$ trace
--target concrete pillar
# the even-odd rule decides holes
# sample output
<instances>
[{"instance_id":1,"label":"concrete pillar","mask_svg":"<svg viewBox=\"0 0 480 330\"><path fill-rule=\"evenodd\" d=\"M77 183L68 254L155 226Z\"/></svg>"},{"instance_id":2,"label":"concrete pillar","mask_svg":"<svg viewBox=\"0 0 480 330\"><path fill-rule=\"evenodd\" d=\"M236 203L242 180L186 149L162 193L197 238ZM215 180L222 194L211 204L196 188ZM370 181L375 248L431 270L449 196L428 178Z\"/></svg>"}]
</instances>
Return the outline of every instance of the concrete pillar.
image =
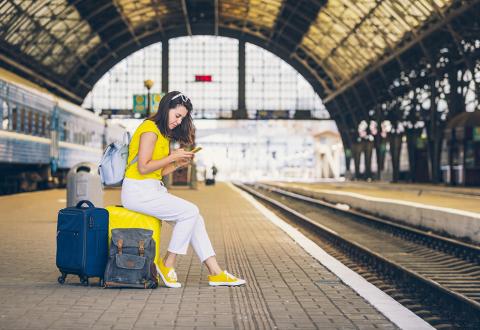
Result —
<instances>
[{"instance_id":1,"label":"concrete pillar","mask_svg":"<svg viewBox=\"0 0 480 330\"><path fill-rule=\"evenodd\" d=\"M357 180L361 178L360 167L360 162L362 150L362 147L361 142L354 142L352 146L352 151L354 162L355 175L354 178L357 179Z\"/></svg>"},{"instance_id":2,"label":"concrete pillar","mask_svg":"<svg viewBox=\"0 0 480 330\"><path fill-rule=\"evenodd\" d=\"M247 118L246 103L246 94L245 87L246 81L245 77L246 73L246 66L245 41L239 40L238 57L239 55L238 72L238 108L233 115L234 118L240 119Z\"/></svg>"},{"instance_id":3,"label":"concrete pillar","mask_svg":"<svg viewBox=\"0 0 480 330\"><path fill-rule=\"evenodd\" d=\"M373 146L373 142L364 140L363 143L364 143L365 167L365 179L371 179L372 177L372 169L371 165Z\"/></svg>"},{"instance_id":4,"label":"concrete pillar","mask_svg":"<svg viewBox=\"0 0 480 330\"><path fill-rule=\"evenodd\" d=\"M402 135L400 134L392 134L389 136L390 144L390 150L392 161L392 181L394 182L398 182L399 178L400 168L399 169L400 163L400 158L402 143Z\"/></svg>"},{"instance_id":5,"label":"concrete pillar","mask_svg":"<svg viewBox=\"0 0 480 330\"><path fill-rule=\"evenodd\" d=\"M162 42L162 92L166 94L167 93L169 92L169 39L164 39Z\"/></svg>"}]
</instances>

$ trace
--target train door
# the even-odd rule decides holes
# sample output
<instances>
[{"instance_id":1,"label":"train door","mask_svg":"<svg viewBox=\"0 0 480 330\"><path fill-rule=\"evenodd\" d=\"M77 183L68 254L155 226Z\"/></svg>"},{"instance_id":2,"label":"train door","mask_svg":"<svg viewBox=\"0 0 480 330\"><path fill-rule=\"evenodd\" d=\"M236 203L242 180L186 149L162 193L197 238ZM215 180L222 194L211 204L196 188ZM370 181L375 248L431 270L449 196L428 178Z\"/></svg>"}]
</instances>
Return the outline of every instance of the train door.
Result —
<instances>
[{"instance_id":1,"label":"train door","mask_svg":"<svg viewBox=\"0 0 480 330\"><path fill-rule=\"evenodd\" d=\"M59 120L59 110L57 106L54 106L50 123L50 135L51 139L50 150L50 165L51 173L54 174L57 172L59 159L59 139L58 134L59 128L58 130Z\"/></svg>"}]
</instances>

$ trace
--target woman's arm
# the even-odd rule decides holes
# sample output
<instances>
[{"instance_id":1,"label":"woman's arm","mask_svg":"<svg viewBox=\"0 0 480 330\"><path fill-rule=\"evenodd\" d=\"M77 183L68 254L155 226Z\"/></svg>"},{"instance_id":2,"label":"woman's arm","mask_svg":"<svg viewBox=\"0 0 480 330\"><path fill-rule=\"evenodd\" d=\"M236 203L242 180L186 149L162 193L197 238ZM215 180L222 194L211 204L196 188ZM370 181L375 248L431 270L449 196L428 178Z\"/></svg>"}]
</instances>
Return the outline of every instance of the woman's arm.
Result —
<instances>
[{"instance_id":1,"label":"woman's arm","mask_svg":"<svg viewBox=\"0 0 480 330\"><path fill-rule=\"evenodd\" d=\"M167 175L173 172L178 169L190 164L191 161L189 160L179 160L181 161L176 161L166 166L162 171L162 176Z\"/></svg>"},{"instance_id":2,"label":"woman's arm","mask_svg":"<svg viewBox=\"0 0 480 330\"><path fill-rule=\"evenodd\" d=\"M146 132L141 134L140 138L138 156L138 165L137 165L139 173L143 175L153 172L163 168L162 175L165 175L165 170L169 169L171 171L166 174L173 172L176 168L174 162L181 159L189 158L193 158L193 153L189 152L181 151L173 153L161 159L157 160L152 160L152 156L158 136L152 132Z\"/></svg>"}]
</instances>

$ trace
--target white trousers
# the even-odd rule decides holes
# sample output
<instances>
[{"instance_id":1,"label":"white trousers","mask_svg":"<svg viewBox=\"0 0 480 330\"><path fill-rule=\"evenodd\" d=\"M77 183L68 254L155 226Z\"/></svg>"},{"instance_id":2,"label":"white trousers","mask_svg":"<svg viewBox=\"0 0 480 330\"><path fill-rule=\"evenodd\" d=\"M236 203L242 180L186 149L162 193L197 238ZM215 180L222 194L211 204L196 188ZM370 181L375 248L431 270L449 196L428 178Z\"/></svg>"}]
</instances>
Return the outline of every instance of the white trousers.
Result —
<instances>
[{"instance_id":1,"label":"white trousers","mask_svg":"<svg viewBox=\"0 0 480 330\"><path fill-rule=\"evenodd\" d=\"M168 193L162 182L154 179L137 180L133 179L125 178L122 185L121 198L124 207L133 211L149 215L168 222L174 226L168 249L169 252L180 254L186 254L190 243L194 250L202 262L215 254L206 230L203 217L200 215L198 207L192 203Z\"/></svg>"}]
</instances>

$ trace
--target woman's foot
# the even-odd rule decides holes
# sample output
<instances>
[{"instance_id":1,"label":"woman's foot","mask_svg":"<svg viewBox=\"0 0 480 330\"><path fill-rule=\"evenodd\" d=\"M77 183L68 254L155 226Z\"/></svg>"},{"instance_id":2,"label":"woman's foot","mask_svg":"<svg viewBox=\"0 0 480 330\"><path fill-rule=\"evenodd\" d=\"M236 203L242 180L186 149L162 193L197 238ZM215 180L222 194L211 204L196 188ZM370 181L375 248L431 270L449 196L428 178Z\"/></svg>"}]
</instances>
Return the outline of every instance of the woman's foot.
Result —
<instances>
[{"instance_id":1,"label":"woman's foot","mask_svg":"<svg viewBox=\"0 0 480 330\"><path fill-rule=\"evenodd\" d=\"M209 275L208 278L210 287L211 286L238 286L243 285L247 282L243 279L238 278L224 270L224 271L217 275Z\"/></svg>"},{"instance_id":2,"label":"woman's foot","mask_svg":"<svg viewBox=\"0 0 480 330\"><path fill-rule=\"evenodd\" d=\"M182 284L177 282L177 275L174 268L172 267L166 267L162 259L160 259L159 266L158 264L157 270L162 280L167 287L172 288L180 288Z\"/></svg>"}]
</instances>

